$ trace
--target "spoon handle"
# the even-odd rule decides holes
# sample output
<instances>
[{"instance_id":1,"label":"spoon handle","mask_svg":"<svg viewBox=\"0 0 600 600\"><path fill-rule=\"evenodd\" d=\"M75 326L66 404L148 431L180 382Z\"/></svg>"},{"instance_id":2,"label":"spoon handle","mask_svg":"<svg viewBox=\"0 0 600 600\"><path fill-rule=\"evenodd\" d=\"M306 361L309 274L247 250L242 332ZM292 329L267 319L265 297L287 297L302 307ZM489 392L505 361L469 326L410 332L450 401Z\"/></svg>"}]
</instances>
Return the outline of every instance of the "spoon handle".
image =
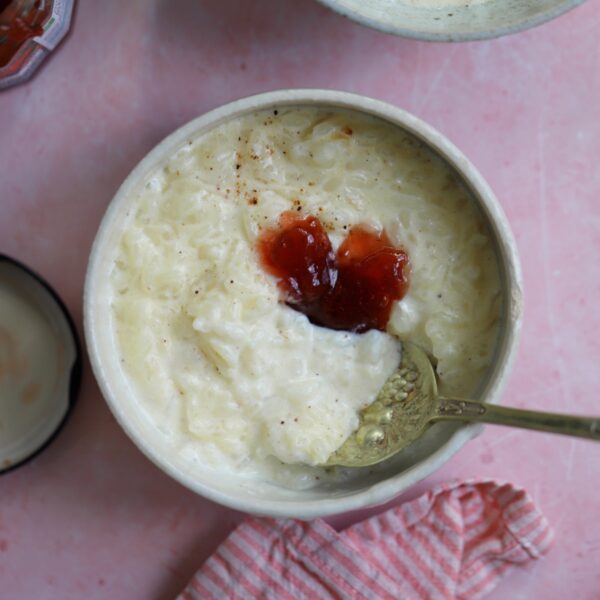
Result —
<instances>
[{"instance_id":1,"label":"spoon handle","mask_svg":"<svg viewBox=\"0 0 600 600\"><path fill-rule=\"evenodd\" d=\"M481 403L476 401L439 397L435 413L431 420L455 420L495 424L542 431L597 440L600 441L600 418L587 417L525 410Z\"/></svg>"}]
</instances>

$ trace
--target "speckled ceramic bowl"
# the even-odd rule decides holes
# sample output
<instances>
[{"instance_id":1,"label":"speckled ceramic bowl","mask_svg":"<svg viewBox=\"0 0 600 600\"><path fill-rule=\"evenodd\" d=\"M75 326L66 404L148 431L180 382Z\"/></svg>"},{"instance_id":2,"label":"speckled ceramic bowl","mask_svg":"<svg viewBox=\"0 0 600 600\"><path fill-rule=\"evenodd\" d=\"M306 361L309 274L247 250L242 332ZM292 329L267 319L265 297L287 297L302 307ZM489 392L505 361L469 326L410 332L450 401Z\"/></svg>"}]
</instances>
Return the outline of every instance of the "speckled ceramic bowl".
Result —
<instances>
[{"instance_id":1,"label":"speckled ceramic bowl","mask_svg":"<svg viewBox=\"0 0 600 600\"><path fill-rule=\"evenodd\" d=\"M399 127L421 140L446 161L469 189L487 221L496 249L502 281L503 307L499 340L493 364L477 395L480 400L497 403L508 376L515 354L521 322L521 278L517 252L510 229L501 208L489 187L466 157L444 137L422 121L398 108L372 99L340 92L316 90L288 90L268 93L243 99L221 107L186 124L163 141L147 155L123 183L108 209L100 226L91 254L85 286L84 311L86 339L92 366L102 391L117 420L142 451L158 466L181 483L200 494L227 506L252 513L303 518L307 519L383 503L433 472L443 464L480 430L480 426L438 423L408 449L374 471L364 470L350 481L297 491L255 480L250 480L230 474L199 473L182 457L173 452L155 432L155 425L143 414L122 368L111 327L110 284L109 276L112 266L112 249L121 237L120 225L134 198L134 192L149 173L191 139L225 122L254 111L293 106L342 108L378 117L388 122L390 127Z\"/></svg>"},{"instance_id":2,"label":"speckled ceramic bowl","mask_svg":"<svg viewBox=\"0 0 600 600\"><path fill-rule=\"evenodd\" d=\"M556 17L585 1L583 0L371 0L318 0L323 4L359 23L385 32L405 37L434 41L465 41L492 38L517 32L538 25Z\"/></svg>"}]
</instances>

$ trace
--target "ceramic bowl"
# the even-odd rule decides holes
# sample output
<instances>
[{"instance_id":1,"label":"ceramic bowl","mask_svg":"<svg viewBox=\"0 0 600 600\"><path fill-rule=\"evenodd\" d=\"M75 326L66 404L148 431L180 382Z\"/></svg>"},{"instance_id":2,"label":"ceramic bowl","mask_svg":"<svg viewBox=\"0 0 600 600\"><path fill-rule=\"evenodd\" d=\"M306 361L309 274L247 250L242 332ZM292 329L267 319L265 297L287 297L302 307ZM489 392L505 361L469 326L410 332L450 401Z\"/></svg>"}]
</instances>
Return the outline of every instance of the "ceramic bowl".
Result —
<instances>
[{"instance_id":1,"label":"ceramic bowl","mask_svg":"<svg viewBox=\"0 0 600 600\"><path fill-rule=\"evenodd\" d=\"M480 430L480 426L439 423L409 449L372 472L365 470L361 476L342 484L331 484L297 492L262 482L252 481L225 474L221 476L195 474L183 458L174 454L153 432L154 426L137 406L127 378L122 370L111 327L110 285L111 253L121 234L121 225L134 197L134 192L148 174L191 139L224 122L254 111L279 108L287 105L341 108L378 117L388 122L390 127L399 127L420 139L446 161L469 189L488 223L499 261L504 301L500 337L494 361L486 381L481 386L479 397L486 402L498 402L514 358L521 321L521 279L516 247L507 221L491 190L467 158L444 137L422 121L398 108L372 99L340 92L316 90L287 90L268 93L243 99L221 107L186 124L164 140L147 155L122 184L104 216L92 249L85 285L84 311L86 339L92 366L102 392L117 420L143 453L164 471L195 492L227 506L255 514L309 518L346 511L385 502L436 470Z\"/></svg>"},{"instance_id":2,"label":"ceramic bowl","mask_svg":"<svg viewBox=\"0 0 600 600\"><path fill-rule=\"evenodd\" d=\"M434 41L465 41L492 38L521 31L540 24L552 19L583 2L585 0L464 0L460 1L454 0L319 0L322 4L359 23L389 33L405 37Z\"/></svg>"},{"instance_id":3,"label":"ceramic bowl","mask_svg":"<svg viewBox=\"0 0 600 600\"><path fill-rule=\"evenodd\" d=\"M0 475L24 464L35 457L53 441L67 420L75 403L80 386L82 361L78 335L67 309L55 291L37 274L13 258L0 254Z\"/></svg>"}]
</instances>

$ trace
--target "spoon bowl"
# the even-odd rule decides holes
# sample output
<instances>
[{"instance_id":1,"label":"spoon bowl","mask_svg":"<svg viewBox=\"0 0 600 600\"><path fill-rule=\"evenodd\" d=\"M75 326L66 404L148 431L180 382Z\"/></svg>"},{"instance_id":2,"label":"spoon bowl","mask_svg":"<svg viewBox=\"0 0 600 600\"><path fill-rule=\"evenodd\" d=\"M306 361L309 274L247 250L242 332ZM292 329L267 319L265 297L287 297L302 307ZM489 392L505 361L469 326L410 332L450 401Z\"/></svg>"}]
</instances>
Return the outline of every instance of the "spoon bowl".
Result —
<instances>
[{"instance_id":1,"label":"spoon bowl","mask_svg":"<svg viewBox=\"0 0 600 600\"><path fill-rule=\"evenodd\" d=\"M431 361L426 353L415 344L403 342L401 364L385 383L374 402L361 412L359 426L340 448L329 457L326 466L364 467L381 462L400 452L423 435L428 427L436 421L445 420L491 423L592 439L600 441L600 418L574 416L516 409L487 404L471 400L438 397L436 374Z\"/></svg>"}]
</instances>

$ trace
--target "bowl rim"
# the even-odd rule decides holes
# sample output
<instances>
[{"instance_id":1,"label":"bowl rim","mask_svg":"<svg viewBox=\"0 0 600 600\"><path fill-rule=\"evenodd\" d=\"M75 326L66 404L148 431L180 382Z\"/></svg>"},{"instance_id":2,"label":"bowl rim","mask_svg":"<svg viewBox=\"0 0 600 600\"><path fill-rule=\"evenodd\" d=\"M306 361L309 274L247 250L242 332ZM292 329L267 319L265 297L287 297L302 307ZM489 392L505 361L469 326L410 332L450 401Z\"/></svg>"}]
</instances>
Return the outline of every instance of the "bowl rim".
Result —
<instances>
[{"instance_id":1,"label":"bowl rim","mask_svg":"<svg viewBox=\"0 0 600 600\"><path fill-rule=\"evenodd\" d=\"M215 489L195 479L164 457L140 434L129 420L112 388L110 378L107 374L96 334L98 329L107 326L96 319L96 283L102 275L101 266L102 252L107 245L114 219L130 194L149 171L186 143L192 136L247 113L286 106L316 106L347 109L378 117L413 134L442 156L470 187L472 192L480 202L496 238L501 266L505 273L506 297L506 327L498 350L494 372L490 378L486 398L490 402L498 402L515 360L522 321L522 275L515 242L507 220L491 189L469 160L444 136L418 118L395 106L363 96L339 91L315 89L293 89L268 92L243 98L223 105L188 122L158 143L136 166L117 190L102 219L91 250L84 286L84 331L91 366L103 396L117 421L137 447L158 467L177 481L198 494L226 506L252 514L309 519L382 504L429 475L447 461L468 441L482 431L482 426L475 424L462 426L454 432L448 441L423 461L400 473L347 496L317 499L289 500L242 499Z\"/></svg>"},{"instance_id":2,"label":"bowl rim","mask_svg":"<svg viewBox=\"0 0 600 600\"><path fill-rule=\"evenodd\" d=\"M335 12L359 24L384 33L412 39L434 42L460 42L477 41L496 38L517 33L543 24L558 17L582 4L586 0L562 0L558 5L539 14L523 19L520 23L490 29L482 28L471 32L459 33L447 33L427 31L419 31L377 20L347 6L338 0L316 0L323 5Z\"/></svg>"}]
</instances>

